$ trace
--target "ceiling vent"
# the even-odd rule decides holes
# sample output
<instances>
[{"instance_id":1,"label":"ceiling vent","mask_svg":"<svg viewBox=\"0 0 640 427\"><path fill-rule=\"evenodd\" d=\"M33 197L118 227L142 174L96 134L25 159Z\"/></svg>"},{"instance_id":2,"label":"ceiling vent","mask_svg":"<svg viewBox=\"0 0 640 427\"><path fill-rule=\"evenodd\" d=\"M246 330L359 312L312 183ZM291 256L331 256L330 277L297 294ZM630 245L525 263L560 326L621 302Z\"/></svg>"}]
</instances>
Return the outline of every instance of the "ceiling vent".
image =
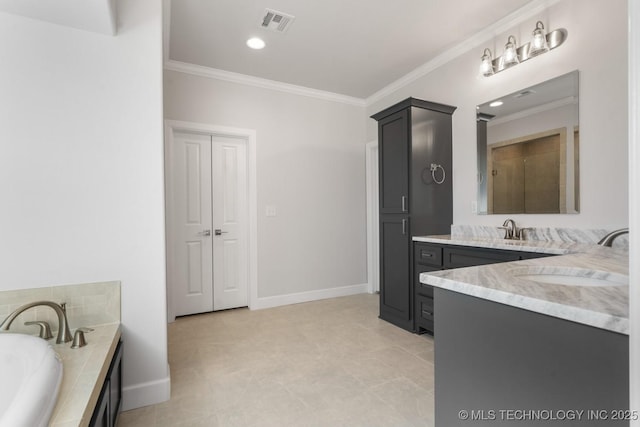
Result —
<instances>
[{"instance_id":1,"label":"ceiling vent","mask_svg":"<svg viewBox=\"0 0 640 427\"><path fill-rule=\"evenodd\" d=\"M514 98L520 98L536 93L534 90L529 90L531 89L516 93L518 94L514 95Z\"/></svg>"},{"instance_id":2,"label":"ceiling vent","mask_svg":"<svg viewBox=\"0 0 640 427\"><path fill-rule=\"evenodd\" d=\"M265 9L265 12L261 20L260 24L261 28L269 30L280 33L285 33L293 22L295 18L294 16L270 9Z\"/></svg>"}]
</instances>

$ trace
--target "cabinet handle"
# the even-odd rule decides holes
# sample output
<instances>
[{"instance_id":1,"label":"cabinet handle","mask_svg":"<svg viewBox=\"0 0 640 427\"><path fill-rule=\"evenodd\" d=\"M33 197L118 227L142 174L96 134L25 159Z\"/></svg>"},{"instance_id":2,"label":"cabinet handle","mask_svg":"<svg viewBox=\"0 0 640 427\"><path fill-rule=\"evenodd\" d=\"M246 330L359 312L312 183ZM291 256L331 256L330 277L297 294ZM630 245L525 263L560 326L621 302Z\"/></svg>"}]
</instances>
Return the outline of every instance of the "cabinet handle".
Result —
<instances>
[{"instance_id":1,"label":"cabinet handle","mask_svg":"<svg viewBox=\"0 0 640 427\"><path fill-rule=\"evenodd\" d=\"M421 252L421 257L424 258L429 258L433 257L433 254L428 252L422 251Z\"/></svg>"},{"instance_id":2,"label":"cabinet handle","mask_svg":"<svg viewBox=\"0 0 640 427\"><path fill-rule=\"evenodd\" d=\"M406 219L402 219L402 234L405 235L407 234L407 221Z\"/></svg>"},{"instance_id":3,"label":"cabinet handle","mask_svg":"<svg viewBox=\"0 0 640 427\"><path fill-rule=\"evenodd\" d=\"M424 315L433 316L433 313L431 312L427 312L429 311L422 310L422 314Z\"/></svg>"},{"instance_id":4,"label":"cabinet handle","mask_svg":"<svg viewBox=\"0 0 640 427\"><path fill-rule=\"evenodd\" d=\"M402 212L407 212L406 201L407 203L407 198L406 196L402 196L401 198L401 202L402 208L401 206Z\"/></svg>"}]
</instances>

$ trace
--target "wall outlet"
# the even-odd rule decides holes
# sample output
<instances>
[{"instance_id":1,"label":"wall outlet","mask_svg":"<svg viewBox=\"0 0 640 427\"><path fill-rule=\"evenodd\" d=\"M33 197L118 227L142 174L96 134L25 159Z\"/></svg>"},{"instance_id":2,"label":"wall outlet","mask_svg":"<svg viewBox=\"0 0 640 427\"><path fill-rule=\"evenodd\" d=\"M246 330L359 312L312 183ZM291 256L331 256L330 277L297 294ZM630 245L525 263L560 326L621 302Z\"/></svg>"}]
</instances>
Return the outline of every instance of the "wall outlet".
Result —
<instances>
[{"instance_id":1,"label":"wall outlet","mask_svg":"<svg viewBox=\"0 0 640 427\"><path fill-rule=\"evenodd\" d=\"M477 201L473 200L471 203L471 213L476 214L477 214L478 210L477 205Z\"/></svg>"},{"instance_id":2,"label":"wall outlet","mask_svg":"<svg viewBox=\"0 0 640 427\"><path fill-rule=\"evenodd\" d=\"M272 205L267 205L265 211L266 216L269 217L275 217L276 215L276 206Z\"/></svg>"}]
</instances>

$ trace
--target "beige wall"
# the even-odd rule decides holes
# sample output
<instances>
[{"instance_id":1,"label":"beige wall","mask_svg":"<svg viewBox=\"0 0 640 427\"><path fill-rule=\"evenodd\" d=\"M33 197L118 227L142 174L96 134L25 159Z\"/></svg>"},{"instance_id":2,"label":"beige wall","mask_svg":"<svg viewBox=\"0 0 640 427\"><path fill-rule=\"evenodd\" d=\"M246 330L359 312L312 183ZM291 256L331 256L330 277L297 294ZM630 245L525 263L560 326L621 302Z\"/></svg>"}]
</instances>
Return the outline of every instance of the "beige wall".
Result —
<instances>
[{"instance_id":1,"label":"beige wall","mask_svg":"<svg viewBox=\"0 0 640 427\"><path fill-rule=\"evenodd\" d=\"M266 89L243 85L171 71L165 71L165 119L177 120L250 129L257 131L258 297L266 297L355 285L366 284L366 249L364 108ZM265 217L266 205L276 206L277 217Z\"/></svg>"}]
</instances>

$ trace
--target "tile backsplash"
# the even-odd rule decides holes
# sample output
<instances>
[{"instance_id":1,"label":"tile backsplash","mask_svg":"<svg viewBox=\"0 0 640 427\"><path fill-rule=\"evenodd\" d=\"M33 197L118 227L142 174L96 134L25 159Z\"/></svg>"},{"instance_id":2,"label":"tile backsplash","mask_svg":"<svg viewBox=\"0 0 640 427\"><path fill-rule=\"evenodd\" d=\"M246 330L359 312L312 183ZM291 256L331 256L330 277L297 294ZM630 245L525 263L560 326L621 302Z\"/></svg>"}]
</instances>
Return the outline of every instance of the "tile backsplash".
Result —
<instances>
[{"instance_id":1,"label":"tile backsplash","mask_svg":"<svg viewBox=\"0 0 640 427\"><path fill-rule=\"evenodd\" d=\"M525 240L571 243L596 244L604 235L613 230L597 229L584 229L557 227L526 227L525 232ZM471 225L451 225L451 237L462 237L485 238L499 239L504 236L504 231L495 226ZM628 250L628 235L623 235L616 239L613 247Z\"/></svg>"},{"instance_id":2,"label":"tile backsplash","mask_svg":"<svg viewBox=\"0 0 640 427\"><path fill-rule=\"evenodd\" d=\"M120 281L115 281L68 285L29 289L0 291L0 323L17 308L25 304L37 301L52 301L58 303L65 302L69 326L72 332L78 327L108 324L120 322L121 317L120 292ZM39 331L38 326L24 326L25 321L48 321L55 336L58 327L57 317L53 309L45 306L39 306L27 310L16 318L11 326L11 331L37 335Z\"/></svg>"}]
</instances>

